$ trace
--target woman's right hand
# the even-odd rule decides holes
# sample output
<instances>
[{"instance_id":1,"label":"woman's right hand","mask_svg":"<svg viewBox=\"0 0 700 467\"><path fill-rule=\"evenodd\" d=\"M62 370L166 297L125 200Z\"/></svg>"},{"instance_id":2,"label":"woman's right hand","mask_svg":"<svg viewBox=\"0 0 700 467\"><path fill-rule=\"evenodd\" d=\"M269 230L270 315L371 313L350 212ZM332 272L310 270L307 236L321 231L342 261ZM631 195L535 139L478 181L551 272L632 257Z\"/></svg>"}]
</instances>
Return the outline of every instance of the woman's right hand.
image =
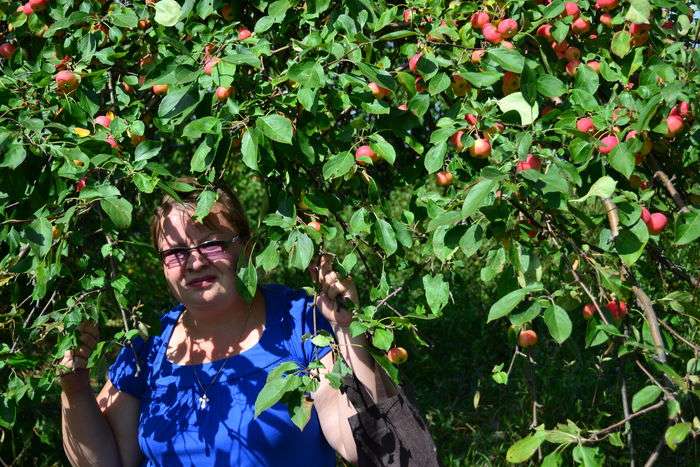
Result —
<instances>
[{"instance_id":1,"label":"woman's right hand","mask_svg":"<svg viewBox=\"0 0 700 467\"><path fill-rule=\"evenodd\" d=\"M99 341L99 330L95 322L82 322L78 327L79 345L77 348L66 350L60 364L63 368L59 368L59 378L60 384L64 392L69 393L89 388L89 372L87 369L87 363L90 355Z\"/></svg>"}]
</instances>

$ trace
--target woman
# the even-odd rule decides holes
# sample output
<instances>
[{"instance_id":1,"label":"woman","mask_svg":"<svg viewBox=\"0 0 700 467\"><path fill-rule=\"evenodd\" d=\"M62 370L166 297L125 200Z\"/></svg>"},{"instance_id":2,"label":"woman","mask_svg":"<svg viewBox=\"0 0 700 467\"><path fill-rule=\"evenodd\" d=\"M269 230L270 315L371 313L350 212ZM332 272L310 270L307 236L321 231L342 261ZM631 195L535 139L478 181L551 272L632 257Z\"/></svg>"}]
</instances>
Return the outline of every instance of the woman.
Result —
<instances>
[{"instance_id":1,"label":"woman","mask_svg":"<svg viewBox=\"0 0 700 467\"><path fill-rule=\"evenodd\" d=\"M334 333L343 357L375 399L389 395L385 388L390 388L363 347L363 338L351 338L348 328L352 314L338 305L338 299L350 299L357 304L357 291L350 278L342 279L332 270L330 258L322 257L309 271L321 287L317 300L319 312L314 315L313 298L279 284L260 287L250 304L243 299L235 287L237 261L251 235L238 199L228 189L218 188L218 200L202 223L191 220L200 190L190 193L181 203L166 195L154 216L151 230L170 292L180 304L162 316L162 332L123 348L110 368L108 380L96 398L89 385L86 362L98 339L97 327L87 324L81 325L80 348L66 352L61 364L70 371L60 376L64 451L73 465L125 466L142 465L236 465L335 466L335 452L354 463L357 455L348 418L356 412L343 393L332 388L323 376L334 364L329 348L314 348L309 339L302 342L301 335L313 331L314 325ZM280 403L254 418L254 402L270 371L283 361L294 361L302 368L317 356L324 365L318 390L313 395L312 417L302 432L290 421L286 406Z\"/></svg>"}]
</instances>

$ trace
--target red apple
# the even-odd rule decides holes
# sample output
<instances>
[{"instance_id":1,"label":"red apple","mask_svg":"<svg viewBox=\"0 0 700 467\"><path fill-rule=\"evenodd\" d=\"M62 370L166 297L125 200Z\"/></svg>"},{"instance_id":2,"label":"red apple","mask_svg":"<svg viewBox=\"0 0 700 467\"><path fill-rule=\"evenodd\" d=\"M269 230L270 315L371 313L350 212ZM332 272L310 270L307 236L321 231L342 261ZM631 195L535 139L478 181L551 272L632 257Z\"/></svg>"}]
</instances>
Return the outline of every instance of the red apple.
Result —
<instances>
[{"instance_id":1,"label":"red apple","mask_svg":"<svg viewBox=\"0 0 700 467\"><path fill-rule=\"evenodd\" d=\"M567 16L573 16L574 18L578 18L580 13L580 9L577 3L575 2L565 2L564 7L564 15Z\"/></svg>"},{"instance_id":2,"label":"red apple","mask_svg":"<svg viewBox=\"0 0 700 467\"><path fill-rule=\"evenodd\" d=\"M71 71L67 70L62 70L57 73L54 77L57 86L57 90L59 94L64 94L69 93L77 89L79 83L77 75Z\"/></svg>"},{"instance_id":3,"label":"red apple","mask_svg":"<svg viewBox=\"0 0 700 467\"><path fill-rule=\"evenodd\" d=\"M587 320L591 319L596 314L596 310L594 305L593 303L589 303L585 305L584 305L582 310L582 314L584 319Z\"/></svg>"},{"instance_id":4,"label":"red apple","mask_svg":"<svg viewBox=\"0 0 700 467\"><path fill-rule=\"evenodd\" d=\"M517 163L516 168L517 173L527 170L541 170L541 160L536 156L532 154L528 154L525 160L522 160Z\"/></svg>"},{"instance_id":5,"label":"red apple","mask_svg":"<svg viewBox=\"0 0 700 467\"><path fill-rule=\"evenodd\" d=\"M627 304L624 301L612 300L607 303L606 306L615 321L620 320L626 316L628 312Z\"/></svg>"},{"instance_id":6,"label":"red apple","mask_svg":"<svg viewBox=\"0 0 700 467\"><path fill-rule=\"evenodd\" d=\"M644 33L637 35L632 36L631 45L636 46L640 46L648 42L649 38L650 37L648 32L644 32Z\"/></svg>"},{"instance_id":7,"label":"red apple","mask_svg":"<svg viewBox=\"0 0 700 467\"><path fill-rule=\"evenodd\" d=\"M480 63L482 58L485 54L485 50L481 49L476 49L472 51L471 56L471 62L472 64L476 64Z\"/></svg>"},{"instance_id":8,"label":"red apple","mask_svg":"<svg viewBox=\"0 0 700 467\"><path fill-rule=\"evenodd\" d=\"M227 100L232 94L234 90L234 87L230 87L218 86L215 92L216 99L221 102L223 102Z\"/></svg>"},{"instance_id":9,"label":"red apple","mask_svg":"<svg viewBox=\"0 0 700 467\"><path fill-rule=\"evenodd\" d=\"M224 20L228 21L232 21L234 18L233 10L232 5L228 4L225 4L219 11Z\"/></svg>"},{"instance_id":10,"label":"red apple","mask_svg":"<svg viewBox=\"0 0 700 467\"><path fill-rule=\"evenodd\" d=\"M577 120L576 125L577 130L586 133L593 133L596 129L596 128L591 118L587 117L584 117Z\"/></svg>"},{"instance_id":11,"label":"red apple","mask_svg":"<svg viewBox=\"0 0 700 467\"><path fill-rule=\"evenodd\" d=\"M475 141L473 146L469 150L472 157L479 158L488 158L491 152L491 146L488 140L483 138L477 138Z\"/></svg>"},{"instance_id":12,"label":"red apple","mask_svg":"<svg viewBox=\"0 0 700 467\"><path fill-rule=\"evenodd\" d=\"M18 7L16 11L21 12L28 16L34 13L32 6L29 2L26 3Z\"/></svg>"},{"instance_id":13,"label":"red apple","mask_svg":"<svg viewBox=\"0 0 700 467\"><path fill-rule=\"evenodd\" d=\"M396 365L398 365L406 362L408 358L408 354L406 350L401 347L392 347L387 353L387 357L390 362Z\"/></svg>"},{"instance_id":14,"label":"red apple","mask_svg":"<svg viewBox=\"0 0 700 467\"><path fill-rule=\"evenodd\" d=\"M396 108L403 111L407 111L408 109L407 105L406 103L402 103Z\"/></svg>"},{"instance_id":15,"label":"red apple","mask_svg":"<svg viewBox=\"0 0 700 467\"><path fill-rule=\"evenodd\" d=\"M644 33L649 31L651 29L651 25L649 24L643 24L631 23L629 29L629 33L632 35L640 35Z\"/></svg>"},{"instance_id":16,"label":"red apple","mask_svg":"<svg viewBox=\"0 0 700 467\"><path fill-rule=\"evenodd\" d=\"M657 212L650 215L648 222L645 222L647 226L649 233L653 235L658 235L664 230L668 223L668 219L666 215L659 212Z\"/></svg>"},{"instance_id":17,"label":"red apple","mask_svg":"<svg viewBox=\"0 0 700 467\"><path fill-rule=\"evenodd\" d=\"M581 55L580 49L576 47L571 46L566 49L566 50L564 54L564 57L569 61L579 60Z\"/></svg>"},{"instance_id":18,"label":"red apple","mask_svg":"<svg viewBox=\"0 0 700 467\"><path fill-rule=\"evenodd\" d=\"M587 66L597 73L600 71L600 66L601 66L599 62L594 60L591 60L586 63Z\"/></svg>"},{"instance_id":19,"label":"red apple","mask_svg":"<svg viewBox=\"0 0 700 467\"><path fill-rule=\"evenodd\" d=\"M447 171L441 171L436 174L436 184L439 186L445 187L451 185L453 181L453 175L451 172Z\"/></svg>"},{"instance_id":20,"label":"red apple","mask_svg":"<svg viewBox=\"0 0 700 467\"><path fill-rule=\"evenodd\" d=\"M500 122L496 122L484 132L486 137L488 138L494 135L495 134L499 134L503 132L505 128L505 126Z\"/></svg>"},{"instance_id":21,"label":"red apple","mask_svg":"<svg viewBox=\"0 0 700 467\"><path fill-rule=\"evenodd\" d=\"M314 230L318 232L322 231L321 230L321 223L317 221L312 221L307 224L307 225Z\"/></svg>"},{"instance_id":22,"label":"red apple","mask_svg":"<svg viewBox=\"0 0 700 467\"><path fill-rule=\"evenodd\" d=\"M411 72L416 73L417 69L418 63L422 55L421 53L417 53L410 57L408 63L408 67Z\"/></svg>"},{"instance_id":23,"label":"red apple","mask_svg":"<svg viewBox=\"0 0 700 467\"><path fill-rule=\"evenodd\" d=\"M153 94L158 95L167 94L168 90L168 85L166 84L158 84L152 86L152 90Z\"/></svg>"},{"instance_id":24,"label":"red apple","mask_svg":"<svg viewBox=\"0 0 700 467\"><path fill-rule=\"evenodd\" d=\"M609 28L612 28L613 26L612 22L613 18L609 13L604 13L600 15L599 19L600 23Z\"/></svg>"},{"instance_id":25,"label":"red apple","mask_svg":"<svg viewBox=\"0 0 700 467\"><path fill-rule=\"evenodd\" d=\"M105 139L105 140L113 149L117 149L119 147L118 144L113 135L109 134Z\"/></svg>"},{"instance_id":26,"label":"red apple","mask_svg":"<svg viewBox=\"0 0 700 467\"><path fill-rule=\"evenodd\" d=\"M85 177L78 180L75 185L75 191L78 192L82 191L83 187L84 189L87 183L87 177L86 179Z\"/></svg>"},{"instance_id":27,"label":"red apple","mask_svg":"<svg viewBox=\"0 0 700 467\"><path fill-rule=\"evenodd\" d=\"M617 145L619 141L617 137L613 135L605 135L600 141L601 143L599 147L599 151L603 154L607 154L611 152Z\"/></svg>"},{"instance_id":28,"label":"red apple","mask_svg":"<svg viewBox=\"0 0 700 467\"><path fill-rule=\"evenodd\" d=\"M497 31L503 39L508 39L512 37L517 33L518 29L518 23L514 19L510 18L503 19L498 25Z\"/></svg>"},{"instance_id":29,"label":"red apple","mask_svg":"<svg viewBox=\"0 0 700 467\"><path fill-rule=\"evenodd\" d=\"M16 50L15 46L9 43L2 43L4 44L0 44L0 56L1 56L7 60L8 60L12 57Z\"/></svg>"},{"instance_id":30,"label":"red apple","mask_svg":"<svg viewBox=\"0 0 700 467\"><path fill-rule=\"evenodd\" d=\"M203 70L206 75L211 75L214 69L218 63L222 60L218 57L212 57L206 60L204 65Z\"/></svg>"},{"instance_id":31,"label":"red apple","mask_svg":"<svg viewBox=\"0 0 700 467\"><path fill-rule=\"evenodd\" d=\"M553 42L552 41L551 46L555 53L557 57L557 58L561 59L565 58L565 54L567 49L569 48L569 44L565 41L560 42L562 43Z\"/></svg>"},{"instance_id":32,"label":"red apple","mask_svg":"<svg viewBox=\"0 0 700 467\"><path fill-rule=\"evenodd\" d=\"M573 77L576 75L577 69L580 64L580 60L571 60L565 65L566 72L569 76Z\"/></svg>"},{"instance_id":33,"label":"red apple","mask_svg":"<svg viewBox=\"0 0 700 467\"><path fill-rule=\"evenodd\" d=\"M142 30L145 30L149 28L151 23L150 24L150 20L146 19L142 19L138 21L138 28Z\"/></svg>"},{"instance_id":34,"label":"red apple","mask_svg":"<svg viewBox=\"0 0 700 467\"><path fill-rule=\"evenodd\" d=\"M619 3L619 0L596 0L595 7L597 9L599 9L605 11L609 11L617 7Z\"/></svg>"},{"instance_id":35,"label":"red apple","mask_svg":"<svg viewBox=\"0 0 700 467\"><path fill-rule=\"evenodd\" d=\"M471 89L470 85L460 74L455 73L452 76L451 88L455 96L462 97L466 95Z\"/></svg>"},{"instance_id":36,"label":"red apple","mask_svg":"<svg viewBox=\"0 0 700 467\"><path fill-rule=\"evenodd\" d=\"M677 111L678 115L682 117L683 119L687 119L691 117L691 113L690 104L686 101L682 101L674 108L678 110Z\"/></svg>"},{"instance_id":37,"label":"red apple","mask_svg":"<svg viewBox=\"0 0 700 467\"><path fill-rule=\"evenodd\" d=\"M555 40L553 39L551 31L553 26L550 24L541 24L543 25L539 26L536 32L536 35L543 38L549 42L553 42Z\"/></svg>"},{"instance_id":38,"label":"red apple","mask_svg":"<svg viewBox=\"0 0 700 467\"><path fill-rule=\"evenodd\" d=\"M465 132L464 130L460 130L456 132L451 136L450 141L457 151L461 151L465 148L462 142L462 137Z\"/></svg>"},{"instance_id":39,"label":"red apple","mask_svg":"<svg viewBox=\"0 0 700 467\"><path fill-rule=\"evenodd\" d=\"M487 41L495 44L502 42L503 38L494 25L490 23L488 23L482 27L482 33Z\"/></svg>"},{"instance_id":40,"label":"red apple","mask_svg":"<svg viewBox=\"0 0 700 467\"><path fill-rule=\"evenodd\" d=\"M371 82L367 85L370 89L375 98L380 99L381 99L387 96L391 92L390 90L386 88L381 86L375 82Z\"/></svg>"},{"instance_id":41,"label":"red apple","mask_svg":"<svg viewBox=\"0 0 700 467\"><path fill-rule=\"evenodd\" d=\"M373 151L369 145L364 145L357 148L355 152L355 157L357 164L364 166L368 163L361 158L365 157L371 159L372 163L376 163L379 159L377 154Z\"/></svg>"},{"instance_id":42,"label":"red apple","mask_svg":"<svg viewBox=\"0 0 700 467\"><path fill-rule=\"evenodd\" d=\"M651 214L649 210L645 207L642 207L640 217L645 224L648 224L651 218Z\"/></svg>"},{"instance_id":43,"label":"red apple","mask_svg":"<svg viewBox=\"0 0 700 467\"><path fill-rule=\"evenodd\" d=\"M679 133L683 129L684 123L682 118L678 115L672 115L672 114L667 117L666 121L667 127L667 136L672 137Z\"/></svg>"},{"instance_id":44,"label":"red apple","mask_svg":"<svg viewBox=\"0 0 700 467\"><path fill-rule=\"evenodd\" d=\"M518 345L523 348L527 348L535 346L538 342L538 336L534 330L525 329L521 331L518 337Z\"/></svg>"},{"instance_id":45,"label":"red apple","mask_svg":"<svg viewBox=\"0 0 700 467\"><path fill-rule=\"evenodd\" d=\"M489 14L483 11L475 12L471 17L471 22L472 28L478 30L482 29L484 25L489 24L490 20Z\"/></svg>"},{"instance_id":46,"label":"red apple","mask_svg":"<svg viewBox=\"0 0 700 467\"><path fill-rule=\"evenodd\" d=\"M244 40L252 36L252 32L248 29L245 27L241 27L238 31L238 39L240 40Z\"/></svg>"},{"instance_id":47,"label":"red apple","mask_svg":"<svg viewBox=\"0 0 700 467\"><path fill-rule=\"evenodd\" d=\"M502 87L502 91L505 96L509 94L517 91L520 87L520 77L519 75L509 71L506 71L503 76Z\"/></svg>"},{"instance_id":48,"label":"red apple","mask_svg":"<svg viewBox=\"0 0 700 467\"><path fill-rule=\"evenodd\" d=\"M471 125L476 126L478 122L478 118L473 114L470 113L465 115L465 120L469 122Z\"/></svg>"},{"instance_id":49,"label":"red apple","mask_svg":"<svg viewBox=\"0 0 700 467\"><path fill-rule=\"evenodd\" d=\"M403 21L405 24L409 24L411 22L412 16L412 10L407 8L408 9L404 9L402 16L403 16Z\"/></svg>"},{"instance_id":50,"label":"red apple","mask_svg":"<svg viewBox=\"0 0 700 467\"><path fill-rule=\"evenodd\" d=\"M100 125L108 129L110 125L112 120L108 115L99 115L101 116L97 116L94 120L95 125Z\"/></svg>"},{"instance_id":51,"label":"red apple","mask_svg":"<svg viewBox=\"0 0 700 467\"><path fill-rule=\"evenodd\" d=\"M50 1L46 0L29 0L29 4L33 10L34 11L41 11L47 8Z\"/></svg>"},{"instance_id":52,"label":"red apple","mask_svg":"<svg viewBox=\"0 0 700 467\"><path fill-rule=\"evenodd\" d=\"M575 34L582 34L588 32L590 29L591 25L589 21L579 17L571 23L571 31Z\"/></svg>"}]
</instances>

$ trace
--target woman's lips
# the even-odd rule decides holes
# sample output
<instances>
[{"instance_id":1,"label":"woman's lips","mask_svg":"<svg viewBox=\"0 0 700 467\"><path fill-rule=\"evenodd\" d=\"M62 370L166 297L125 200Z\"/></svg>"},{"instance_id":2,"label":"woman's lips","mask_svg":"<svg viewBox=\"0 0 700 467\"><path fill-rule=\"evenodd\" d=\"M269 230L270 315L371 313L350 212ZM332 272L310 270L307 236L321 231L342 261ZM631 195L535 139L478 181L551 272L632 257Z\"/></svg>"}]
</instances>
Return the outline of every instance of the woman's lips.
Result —
<instances>
[{"instance_id":1,"label":"woman's lips","mask_svg":"<svg viewBox=\"0 0 700 467\"><path fill-rule=\"evenodd\" d=\"M193 279L188 280L186 284L188 287L197 288L204 288L208 287L213 284L216 279L216 276L211 275L205 276Z\"/></svg>"}]
</instances>

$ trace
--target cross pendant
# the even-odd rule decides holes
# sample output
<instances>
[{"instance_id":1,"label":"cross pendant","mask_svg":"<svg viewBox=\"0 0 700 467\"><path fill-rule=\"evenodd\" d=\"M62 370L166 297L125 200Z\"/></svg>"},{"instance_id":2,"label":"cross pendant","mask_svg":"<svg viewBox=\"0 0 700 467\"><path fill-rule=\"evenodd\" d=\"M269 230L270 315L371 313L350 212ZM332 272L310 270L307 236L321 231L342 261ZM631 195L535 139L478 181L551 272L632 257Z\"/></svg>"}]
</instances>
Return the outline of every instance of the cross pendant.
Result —
<instances>
[{"instance_id":1,"label":"cross pendant","mask_svg":"<svg viewBox=\"0 0 700 467\"><path fill-rule=\"evenodd\" d=\"M199 397L199 403L200 409L202 409L206 408L207 403L209 400L209 399L206 394L203 394L203 395Z\"/></svg>"}]
</instances>

